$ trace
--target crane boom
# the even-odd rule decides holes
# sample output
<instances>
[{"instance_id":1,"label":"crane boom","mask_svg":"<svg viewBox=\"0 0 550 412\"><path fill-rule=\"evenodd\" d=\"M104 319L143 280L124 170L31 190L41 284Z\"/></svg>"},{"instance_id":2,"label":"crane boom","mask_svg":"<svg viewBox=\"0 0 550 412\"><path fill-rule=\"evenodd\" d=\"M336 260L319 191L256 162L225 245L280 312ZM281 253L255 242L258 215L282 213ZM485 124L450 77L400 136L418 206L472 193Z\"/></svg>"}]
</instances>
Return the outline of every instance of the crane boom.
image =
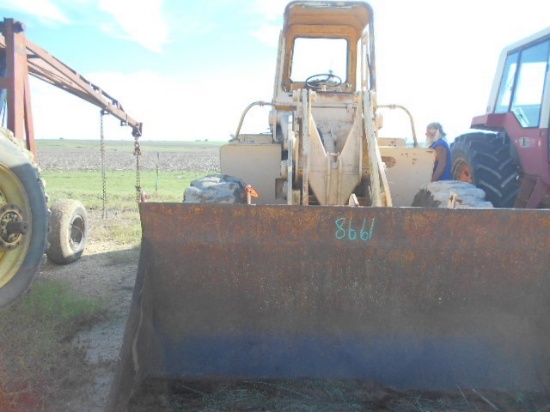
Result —
<instances>
[{"instance_id":1,"label":"crane boom","mask_svg":"<svg viewBox=\"0 0 550 412\"><path fill-rule=\"evenodd\" d=\"M26 38L24 33L25 27L21 22L6 17L0 24L0 79L0 89L7 90L8 128L18 137L26 136L27 148L36 155L28 76L29 74L90 103L111 114L121 121L121 125L129 125L132 129L132 135L137 138L142 135L142 124L127 114L118 100L90 81L73 69L49 53Z\"/></svg>"}]
</instances>

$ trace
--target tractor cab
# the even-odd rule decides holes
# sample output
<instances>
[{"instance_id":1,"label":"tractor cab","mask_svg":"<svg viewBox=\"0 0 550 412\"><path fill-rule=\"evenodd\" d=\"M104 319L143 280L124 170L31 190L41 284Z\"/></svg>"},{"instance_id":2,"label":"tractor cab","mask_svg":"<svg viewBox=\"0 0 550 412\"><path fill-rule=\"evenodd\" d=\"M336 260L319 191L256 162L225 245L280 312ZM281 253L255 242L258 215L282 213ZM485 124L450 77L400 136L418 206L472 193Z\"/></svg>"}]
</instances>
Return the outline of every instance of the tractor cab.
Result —
<instances>
[{"instance_id":1,"label":"tractor cab","mask_svg":"<svg viewBox=\"0 0 550 412\"><path fill-rule=\"evenodd\" d=\"M497 207L535 208L540 207L550 207L550 140L549 136L550 112L550 27L544 30L506 47L501 53L486 113L472 119L472 128L478 130L467 133L456 138L452 148L453 166L453 175L455 179L472 183L487 192L487 199Z\"/></svg>"}]
</instances>

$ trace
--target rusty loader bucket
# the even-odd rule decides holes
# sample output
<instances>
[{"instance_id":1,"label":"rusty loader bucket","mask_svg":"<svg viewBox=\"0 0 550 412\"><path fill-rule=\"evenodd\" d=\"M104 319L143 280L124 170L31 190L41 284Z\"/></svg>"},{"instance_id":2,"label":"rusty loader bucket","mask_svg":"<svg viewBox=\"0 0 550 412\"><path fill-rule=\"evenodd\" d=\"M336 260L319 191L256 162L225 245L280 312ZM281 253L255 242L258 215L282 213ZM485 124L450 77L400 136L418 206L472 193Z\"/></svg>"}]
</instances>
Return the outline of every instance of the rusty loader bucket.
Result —
<instances>
[{"instance_id":1,"label":"rusty loader bucket","mask_svg":"<svg viewBox=\"0 0 550 412\"><path fill-rule=\"evenodd\" d=\"M108 410L124 410L147 378L207 379L240 378L290 378L301 377L373 380L396 388L445 389L461 387L542 390L550 381L550 212L542 210L448 210L442 209L162 204L144 203L140 205L143 234L139 269L119 366L108 401Z\"/></svg>"}]
</instances>

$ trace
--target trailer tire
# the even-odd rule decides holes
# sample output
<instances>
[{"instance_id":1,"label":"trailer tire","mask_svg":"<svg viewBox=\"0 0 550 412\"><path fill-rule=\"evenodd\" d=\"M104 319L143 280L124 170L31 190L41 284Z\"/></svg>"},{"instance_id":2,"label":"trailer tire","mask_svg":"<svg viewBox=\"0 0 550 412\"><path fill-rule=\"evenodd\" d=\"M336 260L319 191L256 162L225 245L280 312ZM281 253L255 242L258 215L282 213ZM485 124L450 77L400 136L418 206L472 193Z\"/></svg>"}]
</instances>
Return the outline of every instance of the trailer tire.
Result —
<instances>
[{"instance_id":1,"label":"trailer tire","mask_svg":"<svg viewBox=\"0 0 550 412\"><path fill-rule=\"evenodd\" d=\"M476 187L470 183L452 180L454 181L439 181L433 182L423 185L419 191L415 196L412 205L414 207L441 208L493 208L492 204L485 200L485 192L481 189Z\"/></svg>"},{"instance_id":2,"label":"trailer tire","mask_svg":"<svg viewBox=\"0 0 550 412\"><path fill-rule=\"evenodd\" d=\"M49 260L58 264L66 264L74 262L80 258L86 246L89 230L88 220L86 211L81 202L70 199L65 199L59 201L52 206L50 218L50 232L48 236L49 246L46 252Z\"/></svg>"},{"instance_id":3,"label":"trailer tire","mask_svg":"<svg viewBox=\"0 0 550 412\"><path fill-rule=\"evenodd\" d=\"M509 139L493 133L476 132L458 136L451 146L452 168L452 175L454 179L471 183L485 191L487 198L495 207L504 208L513 207L519 188L519 164L515 155Z\"/></svg>"},{"instance_id":4,"label":"trailer tire","mask_svg":"<svg viewBox=\"0 0 550 412\"><path fill-rule=\"evenodd\" d=\"M0 307L6 306L18 299L31 285L43 260L46 246L48 229L48 211L43 182L40 177L38 167L32 162L32 155L9 130L0 127ZM26 222L26 233L15 234L8 230L8 223L18 223Z\"/></svg>"}]
</instances>

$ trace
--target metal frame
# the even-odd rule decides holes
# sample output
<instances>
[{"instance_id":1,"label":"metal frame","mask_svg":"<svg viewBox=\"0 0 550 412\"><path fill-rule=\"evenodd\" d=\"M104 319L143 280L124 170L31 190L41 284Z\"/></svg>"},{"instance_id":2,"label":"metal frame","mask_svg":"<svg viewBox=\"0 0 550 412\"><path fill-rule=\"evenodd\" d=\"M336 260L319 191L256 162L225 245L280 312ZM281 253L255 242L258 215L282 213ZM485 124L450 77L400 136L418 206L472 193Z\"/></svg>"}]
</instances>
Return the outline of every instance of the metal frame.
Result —
<instances>
[{"instance_id":1,"label":"metal frame","mask_svg":"<svg viewBox=\"0 0 550 412\"><path fill-rule=\"evenodd\" d=\"M7 67L5 76L0 77L0 89L7 89L8 121L7 125L17 138L25 141L27 149L36 156L36 149L31 104L29 81L29 74L78 97L98 107L102 110L111 114L121 121L121 125L127 125L131 127L133 137L139 137L142 133L142 123L135 120L126 113L119 101L88 80L83 76L44 50L27 39L24 32L25 28L21 22L10 18L5 18L0 24L0 52L5 52Z\"/></svg>"}]
</instances>

